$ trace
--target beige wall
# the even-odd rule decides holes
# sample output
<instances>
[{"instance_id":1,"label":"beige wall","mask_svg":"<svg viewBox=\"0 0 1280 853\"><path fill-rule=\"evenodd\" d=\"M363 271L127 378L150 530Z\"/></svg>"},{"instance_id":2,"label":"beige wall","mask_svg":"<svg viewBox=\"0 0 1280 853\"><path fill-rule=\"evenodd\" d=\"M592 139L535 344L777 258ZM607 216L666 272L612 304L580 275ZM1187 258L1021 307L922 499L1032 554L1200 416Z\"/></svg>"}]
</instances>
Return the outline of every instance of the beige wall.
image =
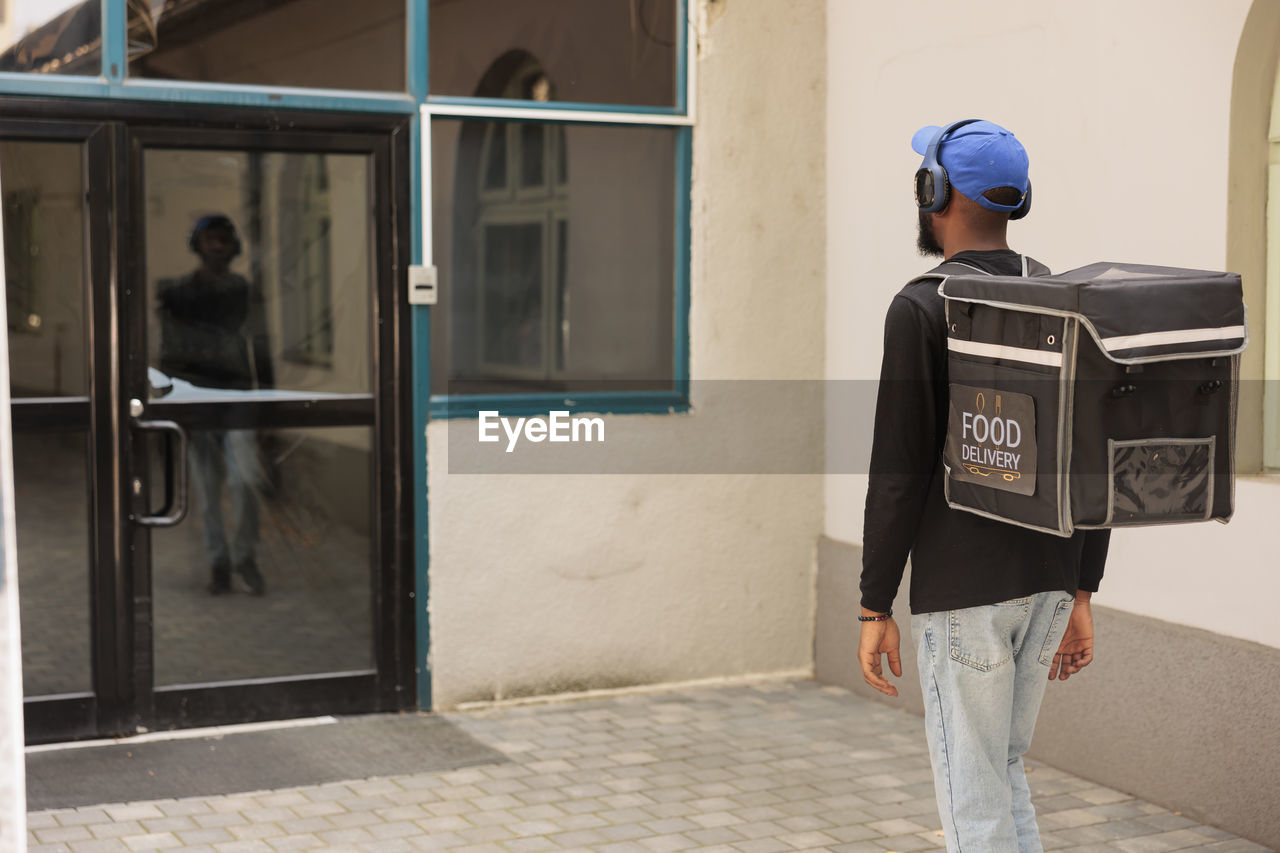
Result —
<instances>
[{"instance_id":1,"label":"beige wall","mask_svg":"<svg viewBox=\"0 0 1280 853\"><path fill-rule=\"evenodd\" d=\"M427 429L430 518L430 647L434 701L439 708L470 700L702 677L810 669L815 546L821 526L822 489L819 475L466 475L448 472L449 430L476 430L475 421L433 421ZM703 41L693 175L691 365L693 379L820 378L823 369L824 253L823 199L824 11L821 1L718 0ZM815 438L805 447L805 470L821 471L821 398L817 393L798 404L741 410L714 390L696 387L690 414L606 417L606 436L625 435L630 454L660 464L675 446L688 453L719 447L751 416L767 430L809 429Z\"/></svg>"},{"instance_id":2,"label":"beige wall","mask_svg":"<svg viewBox=\"0 0 1280 853\"><path fill-rule=\"evenodd\" d=\"M918 127L980 115L1013 129L1029 150L1036 205L1029 218L1011 227L1011 243L1061 271L1100 259L1217 269L1237 264L1238 251L1229 255L1228 207L1234 196L1263 194L1228 180L1239 115L1233 115L1233 81L1260 74L1269 97L1251 101L1264 135L1275 71L1273 53L1256 68L1237 69L1237 54L1251 0L1222 0L1211 5L1193 0L1098 0L1069 4L1016 4L991 0L958 4L829 0L828 101L828 375L833 378L874 378L878 373L884 310L905 280L933 264L914 254L915 213L907 185L920 160L908 143ZM1228 526L1206 524L1116 532L1099 601L1120 609L1280 648L1280 627L1268 605L1280 592L1275 521L1280 515L1280 477L1242 478L1237 491L1238 517ZM826 533L835 540L861 542L865 476L836 475L826 483ZM1244 268L1253 344L1246 358L1246 375L1260 376L1263 281ZM1248 399L1241 408L1241 459L1257 464L1261 406ZM846 415L831 408L827 436L838 436ZM1265 181L1265 158L1255 172Z\"/></svg>"}]
</instances>

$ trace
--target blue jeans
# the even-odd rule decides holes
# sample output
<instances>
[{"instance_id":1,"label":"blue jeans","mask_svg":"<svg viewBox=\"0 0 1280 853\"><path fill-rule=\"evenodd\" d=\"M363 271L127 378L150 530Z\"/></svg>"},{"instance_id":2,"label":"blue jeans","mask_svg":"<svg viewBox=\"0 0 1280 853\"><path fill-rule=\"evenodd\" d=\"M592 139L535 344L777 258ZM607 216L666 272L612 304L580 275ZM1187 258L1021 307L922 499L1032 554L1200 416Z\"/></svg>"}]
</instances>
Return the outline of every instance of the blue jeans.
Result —
<instances>
[{"instance_id":1,"label":"blue jeans","mask_svg":"<svg viewBox=\"0 0 1280 853\"><path fill-rule=\"evenodd\" d=\"M190 440L191 477L199 498L206 552L215 573L215 580L226 580L233 565L238 567L254 561L259 534L258 493L265 481L255 434L251 430L193 431ZM229 541L224 528L222 498L224 483L229 493L231 514L234 527Z\"/></svg>"},{"instance_id":2,"label":"blue jeans","mask_svg":"<svg viewBox=\"0 0 1280 853\"><path fill-rule=\"evenodd\" d=\"M1042 849L1022 758L1029 747L1052 661L1068 624L1074 597L1063 591L1050 591L991 605L913 615L912 623L926 713L926 725L939 811L949 851L1041 853Z\"/></svg>"}]
</instances>

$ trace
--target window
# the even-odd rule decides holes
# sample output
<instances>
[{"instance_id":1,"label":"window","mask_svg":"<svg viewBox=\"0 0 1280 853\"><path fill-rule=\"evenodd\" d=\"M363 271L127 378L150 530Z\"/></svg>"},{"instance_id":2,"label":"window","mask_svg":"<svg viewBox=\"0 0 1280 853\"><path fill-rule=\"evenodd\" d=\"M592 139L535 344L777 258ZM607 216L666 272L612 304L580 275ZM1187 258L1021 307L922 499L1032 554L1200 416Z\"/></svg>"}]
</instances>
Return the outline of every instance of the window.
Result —
<instances>
[{"instance_id":1,"label":"window","mask_svg":"<svg viewBox=\"0 0 1280 853\"><path fill-rule=\"evenodd\" d=\"M130 76L174 80L343 89L403 91L405 87L406 0L285 0L266 3L256 0L128 0L128 52Z\"/></svg>"},{"instance_id":2,"label":"window","mask_svg":"<svg viewBox=\"0 0 1280 853\"><path fill-rule=\"evenodd\" d=\"M101 3L96 0L4 0L0 4L0 72L19 72L44 75L63 75L98 76L101 63Z\"/></svg>"},{"instance_id":3,"label":"window","mask_svg":"<svg viewBox=\"0 0 1280 853\"><path fill-rule=\"evenodd\" d=\"M459 0L431 5L431 93L423 113L430 121L431 257L441 276L440 304L431 313L431 392L458 404L435 415L466 414L462 397L492 394L546 395L620 392L679 396L684 382L684 288L687 283L688 150L691 120L676 85L684 36L674 24L685 6L668 0L592 3L552 0L541 4L511 3L506 0ZM630 9L637 15L618 33L609 28L610 15ZM573 101L616 103L596 109ZM488 15L493 26L477 24L476 16Z\"/></svg>"},{"instance_id":4,"label":"window","mask_svg":"<svg viewBox=\"0 0 1280 853\"><path fill-rule=\"evenodd\" d=\"M681 41L679 3L668 0L431 0L429 14L430 91L432 95L493 97L513 100L560 101L674 108L678 103L677 49ZM536 57L558 90L553 97L539 97L536 90L507 86L512 68L494 60L513 48Z\"/></svg>"},{"instance_id":5,"label":"window","mask_svg":"<svg viewBox=\"0 0 1280 853\"><path fill-rule=\"evenodd\" d=\"M406 0L363 0L359 5L337 0L142 0L112 0L124 7L128 76L163 80L404 92L406 85ZM0 20L0 71L97 77L102 69L102 0L18 0L12 21Z\"/></svg>"},{"instance_id":6,"label":"window","mask_svg":"<svg viewBox=\"0 0 1280 853\"><path fill-rule=\"evenodd\" d=\"M444 288L434 318L432 368L437 380L436 393L509 393L547 391L672 390L674 381L675 165L676 129L437 119L433 123L434 247Z\"/></svg>"}]
</instances>

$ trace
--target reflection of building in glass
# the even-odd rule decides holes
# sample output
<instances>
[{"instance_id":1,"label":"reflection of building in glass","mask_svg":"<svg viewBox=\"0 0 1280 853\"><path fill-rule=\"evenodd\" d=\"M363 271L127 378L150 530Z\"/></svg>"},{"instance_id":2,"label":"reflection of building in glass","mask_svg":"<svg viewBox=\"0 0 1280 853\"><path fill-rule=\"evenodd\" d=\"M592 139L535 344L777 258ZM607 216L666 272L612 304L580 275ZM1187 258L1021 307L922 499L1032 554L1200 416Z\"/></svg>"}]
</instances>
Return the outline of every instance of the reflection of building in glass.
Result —
<instances>
[{"instance_id":1,"label":"reflection of building in glass","mask_svg":"<svg viewBox=\"0 0 1280 853\"><path fill-rule=\"evenodd\" d=\"M58 397L87 394L84 301L82 286L85 259L78 239L85 226L80 202L84 191L78 168L79 147L69 143L43 143L0 139L0 190L3 194L6 299L11 355L11 385L15 395Z\"/></svg>"},{"instance_id":2,"label":"reflection of building in glass","mask_svg":"<svg viewBox=\"0 0 1280 853\"><path fill-rule=\"evenodd\" d=\"M325 158L313 155L289 159L281 176L281 194L287 198L296 198L296 203L280 205L278 215L282 241L282 269L294 271L294 275L282 281L282 332L287 342L283 347L286 358L306 363L332 365L334 354L334 334L332 241L349 239L349 231L334 232L332 225L334 217L330 202L328 165Z\"/></svg>"},{"instance_id":3,"label":"reflection of building in glass","mask_svg":"<svg viewBox=\"0 0 1280 853\"><path fill-rule=\"evenodd\" d=\"M0 4L0 71L96 76L101 60L101 4L92 0L53 0L49 2L31 2L27 0L3 0Z\"/></svg>"},{"instance_id":4,"label":"reflection of building in glass","mask_svg":"<svg viewBox=\"0 0 1280 853\"><path fill-rule=\"evenodd\" d=\"M490 377L551 379L563 376L570 321L569 296L565 280L568 237L568 156L562 127L531 122L492 122L463 130L460 146L474 145L479 137L479 154L460 155L459 163L476 163L474 171L459 176L459 188L471 188L467 201L476 206L474 227L457 229L458 253L473 256L475 273L476 343L480 375ZM555 101L555 88L535 58L523 54L496 62L476 94L489 95L486 86L512 58L519 62L505 85L492 94L501 97Z\"/></svg>"}]
</instances>

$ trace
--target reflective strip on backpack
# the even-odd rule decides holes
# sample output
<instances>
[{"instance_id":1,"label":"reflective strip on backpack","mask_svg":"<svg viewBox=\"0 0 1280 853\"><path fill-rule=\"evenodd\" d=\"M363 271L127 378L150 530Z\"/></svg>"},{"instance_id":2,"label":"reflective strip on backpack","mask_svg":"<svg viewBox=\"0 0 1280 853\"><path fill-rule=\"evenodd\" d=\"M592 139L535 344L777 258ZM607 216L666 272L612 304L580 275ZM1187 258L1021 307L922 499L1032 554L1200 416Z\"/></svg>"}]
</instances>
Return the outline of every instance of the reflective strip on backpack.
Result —
<instances>
[{"instance_id":1,"label":"reflective strip on backpack","mask_svg":"<svg viewBox=\"0 0 1280 853\"><path fill-rule=\"evenodd\" d=\"M1245 337L1245 328L1242 324L1233 326L1164 331L1101 338L1101 343L1108 352L1146 347L1164 346L1207 341L1228 340Z\"/></svg>"},{"instance_id":2,"label":"reflective strip on backpack","mask_svg":"<svg viewBox=\"0 0 1280 853\"><path fill-rule=\"evenodd\" d=\"M948 338L948 349L956 352L990 358L1018 361L1056 367L1061 367L1063 358L1062 352L1041 350Z\"/></svg>"}]
</instances>

